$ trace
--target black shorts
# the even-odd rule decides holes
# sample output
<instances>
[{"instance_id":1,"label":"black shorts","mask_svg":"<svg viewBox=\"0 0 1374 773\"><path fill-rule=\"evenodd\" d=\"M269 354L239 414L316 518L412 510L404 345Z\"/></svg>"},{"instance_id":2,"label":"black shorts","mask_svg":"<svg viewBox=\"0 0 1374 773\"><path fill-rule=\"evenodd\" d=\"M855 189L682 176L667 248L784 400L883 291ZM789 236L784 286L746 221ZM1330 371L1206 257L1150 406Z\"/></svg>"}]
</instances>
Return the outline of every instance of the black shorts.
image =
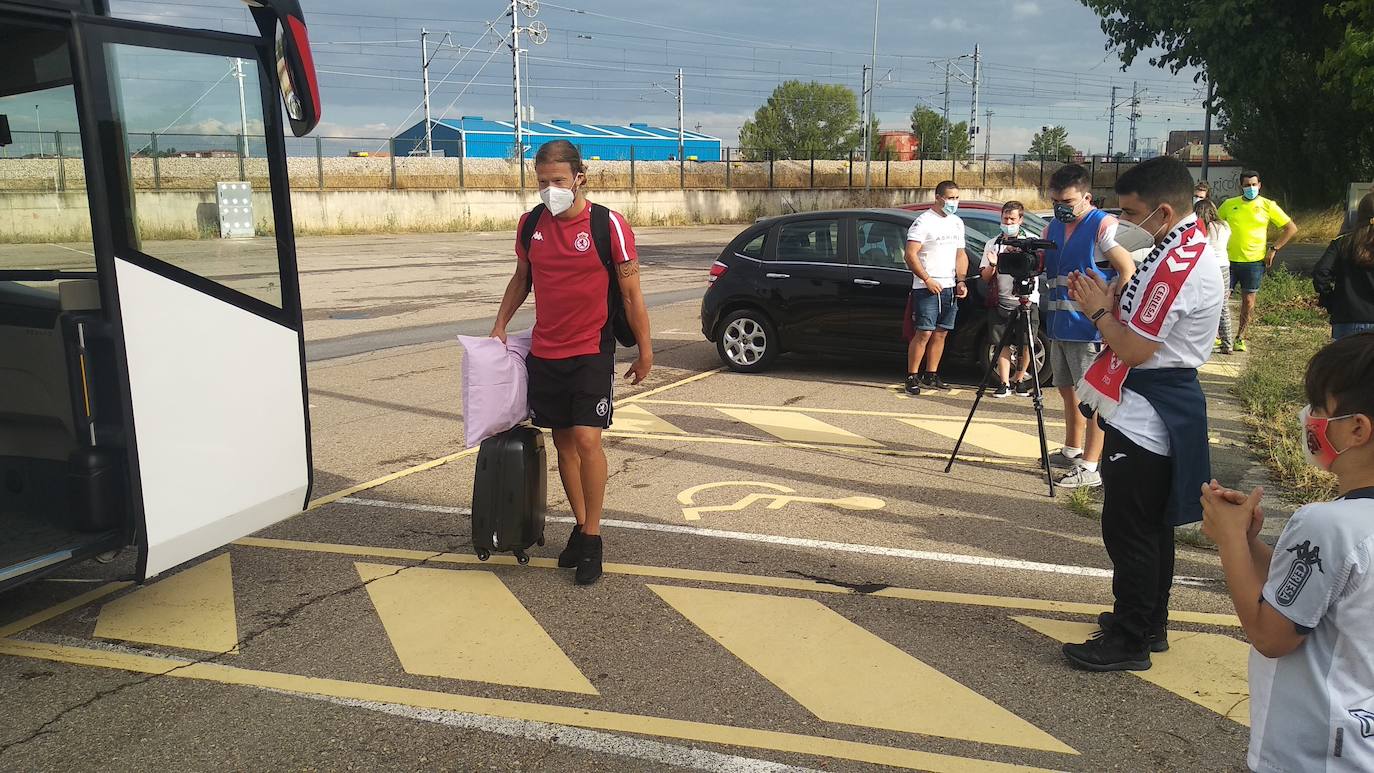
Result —
<instances>
[{"instance_id":1,"label":"black shorts","mask_svg":"<svg viewBox=\"0 0 1374 773\"><path fill-rule=\"evenodd\" d=\"M579 426L607 429L611 426L613 409L614 355L607 353L556 360L544 359L531 355L527 358L529 403L533 425L551 429L563 429Z\"/></svg>"},{"instance_id":2,"label":"black shorts","mask_svg":"<svg viewBox=\"0 0 1374 773\"><path fill-rule=\"evenodd\" d=\"M990 344L995 345L1000 339L1011 320L1014 310L1005 309L999 306L989 310L988 316ZM1032 305L1030 309L1032 329L1039 331L1039 315L1037 306ZM1017 341L1021 340L1024 336L1018 336Z\"/></svg>"}]
</instances>

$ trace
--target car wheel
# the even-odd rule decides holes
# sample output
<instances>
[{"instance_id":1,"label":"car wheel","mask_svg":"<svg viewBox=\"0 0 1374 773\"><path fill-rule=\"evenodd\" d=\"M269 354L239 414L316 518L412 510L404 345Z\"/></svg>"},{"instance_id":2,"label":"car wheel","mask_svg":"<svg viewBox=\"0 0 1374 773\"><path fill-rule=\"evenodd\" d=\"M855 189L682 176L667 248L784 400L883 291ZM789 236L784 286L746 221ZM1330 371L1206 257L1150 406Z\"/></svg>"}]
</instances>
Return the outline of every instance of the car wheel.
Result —
<instances>
[{"instance_id":1,"label":"car wheel","mask_svg":"<svg viewBox=\"0 0 1374 773\"><path fill-rule=\"evenodd\" d=\"M742 309L731 313L721 323L720 334L717 340L717 349L722 362L733 371L746 373L759 372L767 368L779 353L780 343L775 327L765 314L756 309Z\"/></svg>"},{"instance_id":2,"label":"car wheel","mask_svg":"<svg viewBox=\"0 0 1374 773\"><path fill-rule=\"evenodd\" d=\"M1052 387L1052 375L1049 363L1049 351L1048 346L1052 345L1045 337L1042 331L1037 330L1034 343L1034 360L1042 388ZM995 355L994 349L997 342L986 336L979 365L986 372ZM1013 362L1018 361L1014 358L1019 357L1019 352L1013 350Z\"/></svg>"}]
</instances>

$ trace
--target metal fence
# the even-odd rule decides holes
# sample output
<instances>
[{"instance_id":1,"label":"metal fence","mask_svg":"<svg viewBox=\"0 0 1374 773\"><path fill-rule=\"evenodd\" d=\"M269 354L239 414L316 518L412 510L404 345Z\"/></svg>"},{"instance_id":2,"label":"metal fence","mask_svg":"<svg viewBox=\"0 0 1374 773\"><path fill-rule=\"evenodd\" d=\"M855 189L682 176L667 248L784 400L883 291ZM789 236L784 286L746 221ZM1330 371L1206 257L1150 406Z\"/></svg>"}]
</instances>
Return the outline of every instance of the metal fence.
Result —
<instances>
[{"instance_id":1,"label":"metal fence","mask_svg":"<svg viewBox=\"0 0 1374 773\"><path fill-rule=\"evenodd\" d=\"M866 163L861 151L830 153L801 150L724 148L718 158L641 159L623 147L580 145L591 187L601 190L654 190L893 189L930 188L947 178L966 188L1044 188L1051 174L1070 160L1017 155L974 155L960 159L906 158L881 153ZM290 185L297 190L531 190L538 187L532 159L535 148L483 143L480 156L472 155L476 146L462 147L457 140L433 140L433 155L426 155L414 140L389 138L306 137L286 139ZM265 141L260 137L233 135L132 133L127 138L131 175L136 189L210 191L218 181L245 180L264 190L268 187ZM71 132L17 132L11 145L0 147L0 191L84 191L85 181L79 136ZM1109 187L1134 162L1122 159L1091 158L1077 161L1090 168L1094 187Z\"/></svg>"}]
</instances>

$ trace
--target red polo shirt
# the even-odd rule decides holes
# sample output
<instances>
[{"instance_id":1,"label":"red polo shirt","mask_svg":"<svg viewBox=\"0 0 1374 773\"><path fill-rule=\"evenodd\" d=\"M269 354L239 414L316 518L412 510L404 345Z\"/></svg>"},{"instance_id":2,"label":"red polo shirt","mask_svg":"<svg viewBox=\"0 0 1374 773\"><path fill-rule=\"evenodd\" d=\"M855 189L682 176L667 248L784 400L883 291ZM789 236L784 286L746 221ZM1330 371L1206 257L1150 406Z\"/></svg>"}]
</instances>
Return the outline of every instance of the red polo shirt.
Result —
<instances>
[{"instance_id":1,"label":"red polo shirt","mask_svg":"<svg viewBox=\"0 0 1374 773\"><path fill-rule=\"evenodd\" d=\"M531 352L536 357L556 360L600 353L602 336L608 316L609 277L592 241L590 221L591 206L589 202L580 215L564 221L545 210L533 235L528 255L519 241L518 234L523 228L528 212L520 218L515 249L518 259L529 262L534 285L536 317ZM634 235L627 221L613 210L610 214L611 257L615 265L637 259Z\"/></svg>"}]
</instances>

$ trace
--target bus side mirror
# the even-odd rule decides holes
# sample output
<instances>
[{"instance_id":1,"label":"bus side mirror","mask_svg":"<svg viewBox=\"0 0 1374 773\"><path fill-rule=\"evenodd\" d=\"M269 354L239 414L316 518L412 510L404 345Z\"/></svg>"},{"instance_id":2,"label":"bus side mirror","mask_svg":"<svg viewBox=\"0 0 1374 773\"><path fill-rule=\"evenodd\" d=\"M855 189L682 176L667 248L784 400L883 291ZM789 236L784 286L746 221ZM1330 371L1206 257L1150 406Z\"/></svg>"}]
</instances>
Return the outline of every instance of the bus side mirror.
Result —
<instances>
[{"instance_id":1,"label":"bus side mirror","mask_svg":"<svg viewBox=\"0 0 1374 773\"><path fill-rule=\"evenodd\" d=\"M249 6L261 33L275 38L275 68L284 106L293 134L298 137L306 135L318 125L322 114L318 82L305 24L298 0L243 0Z\"/></svg>"},{"instance_id":2,"label":"bus side mirror","mask_svg":"<svg viewBox=\"0 0 1374 773\"><path fill-rule=\"evenodd\" d=\"M9 125L8 116L4 114L0 114L0 147L9 146L13 141Z\"/></svg>"}]
</instances>

